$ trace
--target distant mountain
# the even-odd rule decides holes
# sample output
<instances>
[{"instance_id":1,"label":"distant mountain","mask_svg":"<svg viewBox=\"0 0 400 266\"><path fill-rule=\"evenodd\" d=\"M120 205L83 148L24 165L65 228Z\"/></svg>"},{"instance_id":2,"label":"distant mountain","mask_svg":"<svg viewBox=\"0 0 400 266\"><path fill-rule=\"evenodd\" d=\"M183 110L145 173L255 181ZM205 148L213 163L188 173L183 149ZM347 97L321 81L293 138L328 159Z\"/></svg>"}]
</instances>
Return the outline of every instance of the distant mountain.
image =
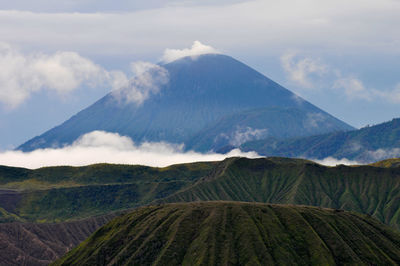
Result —
<instances>
[{"instance_id":1,"label":"distant mountain","mask_svg":"<svg viewBox=\"0 0 400 266\"><path fill-rule=\"evenodd\" d=\"M62 124L22 144L18 149L28 151L39 148L58 147L71 143L83 134L96 130L114 132L131 137L135 142L150 141L164 141L174 143L185 143L188 149L192 148L201 151L215 150L227 145L239 145L246 141L268 137L289 137L306 136L330 132L349 130L353 128L306 101L244 64L228 56L212 54L207 54L195 58L187 57L161 66L168 72L168 83L159 85L160 92L153 95L141 104L126 101L121 93L122 100L111 93L107 95L92 105L78 113ZM121 92L127 92L130 88L125 88Z\"/></svg>"},{"instance_id":2,"label":"distant mountain","mask_svg":"<svg viewBox=\"0 0 400 266\"><path fill-rule=\"evenodd\" d=\"M223 202L207 202L209 203L172 204L143 207L121 217L116 218L104 226L76 248L54 263L54 265L398 265L400 261L400 233L368 216L336 210L302 206Z\"/></svg>"},{"instance_id":3,"label":"distant mountain","mask_svg":"<svg viewBox=\"0 0 400 266\"><path fill-rule=\"evenodd\" d=\"M333 157L339 159L345 158L358 161L362 163L369 163L395 157L400 157L400 118L387 122L373 126L368 126L358 130L343 132L337 132L307 137L288 139L285 140L273 138L269 138L262 140L252 141L242 144L241 148L244 150L254 150L263 155L270 156L297 157L316 159L323 159L327 157Z\"/></svg>"}]
</instances>

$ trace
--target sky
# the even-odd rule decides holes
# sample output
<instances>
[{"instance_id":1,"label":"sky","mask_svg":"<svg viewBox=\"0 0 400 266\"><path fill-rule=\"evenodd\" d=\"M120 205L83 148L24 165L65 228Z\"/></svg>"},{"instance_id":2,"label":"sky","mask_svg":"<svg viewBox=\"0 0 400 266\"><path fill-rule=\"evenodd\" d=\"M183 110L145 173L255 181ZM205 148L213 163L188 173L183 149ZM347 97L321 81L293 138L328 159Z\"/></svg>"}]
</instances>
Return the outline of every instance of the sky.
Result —
<instances>
[{"instance_id":1,"label":"sky","mask_svg":"<svg viewBox=\"0 0 400 266\"><path fill-rule=\"evenodd\" d=\"M331 114L357 128L387 121L400 115L400 0L336 0L228 1L164 1L152 0L142 1L66 0L8 1L0 0L0 150L9 150L59 124L122 84L133 75L138 62L157 63L166 59L166 53L172 58L189 50L196 41L219 52L236 58Z\"/></svg>"}]
</instances>

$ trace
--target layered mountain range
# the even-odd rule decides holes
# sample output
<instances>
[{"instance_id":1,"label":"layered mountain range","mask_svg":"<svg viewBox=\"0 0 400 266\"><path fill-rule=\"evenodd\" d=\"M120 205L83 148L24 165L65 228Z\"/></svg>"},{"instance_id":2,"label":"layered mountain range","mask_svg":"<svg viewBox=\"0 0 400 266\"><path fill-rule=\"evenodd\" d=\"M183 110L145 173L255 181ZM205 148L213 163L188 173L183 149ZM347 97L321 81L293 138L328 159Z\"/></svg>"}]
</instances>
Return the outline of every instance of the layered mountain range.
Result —
<instances>
[{"instance_id":1,"label":"layered mountain range","mask_svg":"<svg viewBox=\"0 0 400 266\"><path fill-rule=\"evenodd\" d=\"M99 226L118 215L116 212L130 212L135 208L145 205L163 206L172 203L223 201L254 202L273 204L311 205L317 207L337 209L329 211L310 209L310 215L329 223L347 224L356 222L349 216L337 217L343 210L366 214L356 219L364 219L362 227L349 226L346 230L361 230L362 234L354 234L347 241L357 242L361 236L366 241L372 241L368 232L377 231L381 232L389 230L382 223L391 226L397 233L400 226L400 201L400 159L392 159L379 162L372 165L327 167L307 160L272 157L256 159L231 158L218 162L206 162L175 165L163 168L139 166L100 164L82 167L47 167L34 170L10 167L0 167L0 232L3 240L1 264L18 265L23 261L32 265L44 265L62 255L97 230ZM125 241L126 218L118 218L96 234L107 242L99 242L97 236L66 257L61 263L66 263L96 259L107 259L97 257L98 251L109 248L108 235L115 235L115 241ZM345 258L351 261L375 260L382 254L380 250L376 255L360 253ZM390 245L391 255L399 251L399 240L394 232L394 238L381 240ZM153 250L149 258L161 256L165 246L158 246L160 250L151 245L142 247ZM293 215L308 209L294 206L288 207L277 207L279 212L284 210L293 211ZM325 237L332 238L332 245L345 245L332 232ZM207 212L219 206L211 206L211 208L196 207L196 212ZM300 227L305 232L319 230L317 221L312 230L308 227ZM149 233L145 238L153 242L153 230L158 230L148 227ZM340 261L338 251L329 255L335 261ZM281 227L282 234L276 235L276 239L290 233ZM243 221L237 221L236 228L246 227ZM214 252L212 247L204 246L204 252ZM314 250L317 246L310 246L303 251ZM183 230L182 237L192 240L191 236L187 236ZM179 206L186 210L192 211L192 207ZM275 249L277 245L271 244L268 250ZM298 222L293 222L296 226L296 231L300 229ZM133 229L132 234L138 234L140 230ZM241 234L235 228L231 234ZM176 230L174 226L161 229ZM372 246L363 244L362 248L372 248ZM41 243L33 250L34 243ZM258 206L244 205L252 209ZM293 259L297 258L298 254L294 252ZM186 253L191 256L191 251L187 249ZM269 213L265 218L272 219ZM138 259L132 254L132 260ZM396 257L390 257L388 263ZM143 225L150 223L146 220ZM118 237L121 229L121 238ZM214 233L209 232L212 238ZM243 209L239 203L238 208Z\"/></svg>"}]
</instances>

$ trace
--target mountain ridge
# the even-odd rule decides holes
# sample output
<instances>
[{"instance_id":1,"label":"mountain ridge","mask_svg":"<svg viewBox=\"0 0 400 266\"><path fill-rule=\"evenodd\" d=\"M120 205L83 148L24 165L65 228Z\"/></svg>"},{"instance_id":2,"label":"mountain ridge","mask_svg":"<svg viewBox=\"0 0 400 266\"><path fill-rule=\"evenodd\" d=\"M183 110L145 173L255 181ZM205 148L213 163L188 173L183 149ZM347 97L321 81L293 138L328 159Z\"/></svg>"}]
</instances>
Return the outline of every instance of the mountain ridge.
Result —
<instances>
[{"instance_id":1,"label":"mountain ridge","mask_svg":"<svg viewBox=\"0 0 400 266\"><path fill-rule=\"evenodd\" d=\"M271 138L262 140L252 141L243 144L239 147L245 151L253 150L262 155L271 156L296 157L315 159L321 160L329 157L333 157L337 159L343 159L354 160L363 163L371 163L382 160L400 156L400 118L396 118L389 121L375 125L362 128L358 130L354 130L345 132L337 132L320 135L282 140Z\"/></svg>"}]
</instances>

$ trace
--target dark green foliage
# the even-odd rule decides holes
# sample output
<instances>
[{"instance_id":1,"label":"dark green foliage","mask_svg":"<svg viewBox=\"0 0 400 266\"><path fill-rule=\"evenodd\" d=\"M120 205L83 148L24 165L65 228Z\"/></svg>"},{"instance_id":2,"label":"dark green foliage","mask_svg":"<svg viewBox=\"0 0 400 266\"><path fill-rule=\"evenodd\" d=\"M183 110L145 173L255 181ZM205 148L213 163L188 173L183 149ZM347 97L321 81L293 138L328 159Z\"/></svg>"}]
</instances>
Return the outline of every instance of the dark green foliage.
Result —
<instances>
[{"instance_id":1,"label":"dark green foliage","mask_svg":"<svg viewBox=\"0 0 400 266\"><path fill-rule=\"evenodd\" d=\"M327 157L332 157L340 159L345 158L365 163L369 163L393 157L400 156L400 118L388 122L352 131L342 132L337 132L328 134L305 137L286 140L271 138L244 143L241 147L244 150L254 150L263 155L270 156L298 157L318 159L323 159Z\"/></svg>"},{"instance_id":2,"label":"dark green foliage","mask_svg":"<svg viewBox=\"0 0 400 266\"><path fill-rule=\"evenodd\" d=\"M335 210L301 206L274 205L255 203L210 202L206 203L190 203L143 207L123 216L116 218L104 226L76 248L54 263L54 265L345 265L397 265L400 261L400 233L367 216Z\"/></svg>"}]
</instances>

